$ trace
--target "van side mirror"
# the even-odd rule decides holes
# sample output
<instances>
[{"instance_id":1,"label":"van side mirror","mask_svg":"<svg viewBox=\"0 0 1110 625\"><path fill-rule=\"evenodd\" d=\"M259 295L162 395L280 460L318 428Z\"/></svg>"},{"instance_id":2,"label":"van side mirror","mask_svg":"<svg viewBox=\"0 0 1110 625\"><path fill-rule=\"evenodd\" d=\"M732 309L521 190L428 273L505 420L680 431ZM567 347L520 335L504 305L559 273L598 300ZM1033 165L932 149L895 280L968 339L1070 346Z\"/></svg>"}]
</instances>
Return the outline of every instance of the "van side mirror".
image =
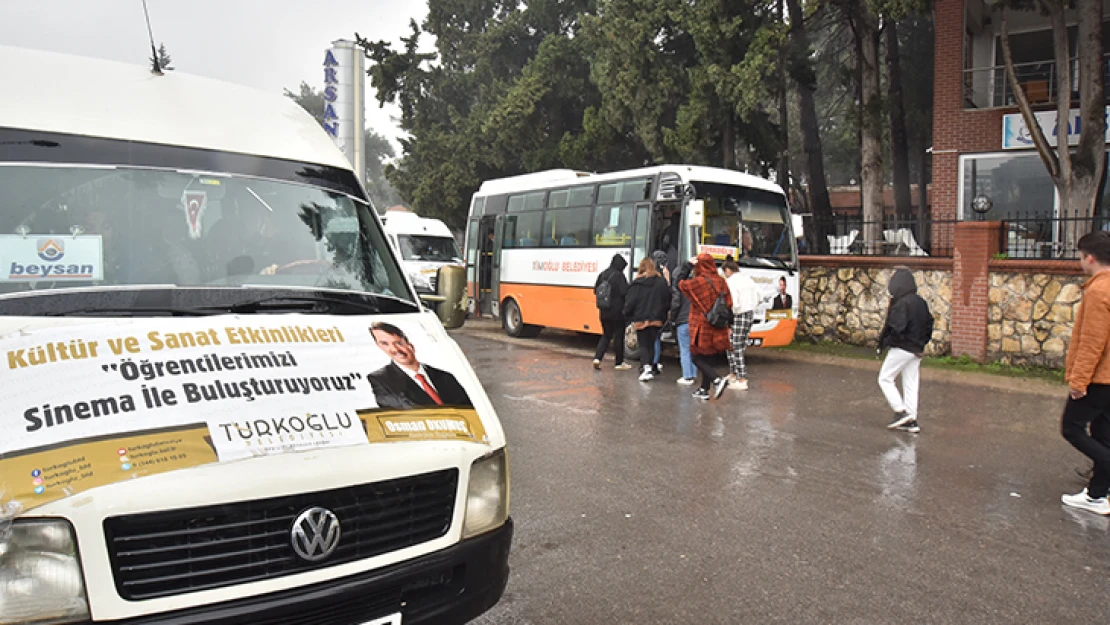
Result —
<instances>
[{"instance_id":1,"label":"van side mirror","mask_svg":"<svg viewBox=\"0 0 1110 625\"><path fill-rule=\"evenodd\" d=\"M804 221L802 215L794 214L791 215L792 223L792 227L795 238L799 239L804 237Z\"/></svg>"},{"instance_id":2,"label":"van side mirror","mask_svg":"<svg viewBox=\"0 0 1110 625\"><path fill-rule=\"evenodd\" d=\"M435 311L445 328L452 329L464 326L467 312L466 273L465 267L454 265L445 265L438 270L436 288L438 292L434 295L420 295L421 299L424 303Z\"/></svg>"}]
</instances>

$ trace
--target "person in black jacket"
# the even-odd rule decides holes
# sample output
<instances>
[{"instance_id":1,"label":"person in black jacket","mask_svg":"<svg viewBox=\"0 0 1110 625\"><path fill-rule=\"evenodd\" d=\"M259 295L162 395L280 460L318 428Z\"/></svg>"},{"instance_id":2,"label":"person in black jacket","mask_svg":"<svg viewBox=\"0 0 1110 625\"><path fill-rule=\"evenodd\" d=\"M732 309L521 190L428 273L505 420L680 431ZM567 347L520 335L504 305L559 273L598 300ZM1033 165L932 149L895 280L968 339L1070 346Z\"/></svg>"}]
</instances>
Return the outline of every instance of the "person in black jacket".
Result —
<instances>
[{"instance_id":1,"label":"person in black jacket","mask_svg":"<svg viewBox=\"0 0 1110 625\"><path fill-rule=\"evenodd\" d=\"M919 371L925 347L931 339L934 321L927 304L917 293L916 283L910 270L899 266L889 281L888 288L891 298L886 319L879 341L879 351L889 348L878 379L880 387L895 414L888 428L915 433L920 431L918 420ZM900 374L902 378L902 393L899 394L895 381Z\"/></svg>"},{"instance_id":2,"label":"person in black jacket","mask_svg":"<svg viewBox=\"0 0 1110 625\"><path fill-rule=\"evenodd\" d=\"M658 336L667 318L670 305L670 289L665 278L660 275L652 258L646 257L640 262L637 275L629 288L624 308L624 317L636 327L638 341L641 349L642 369L640 381L651 381L658 371L654 358L654 347Z\"/></svg>"},{"instance_id":3,"label":"person in black jacket","mask_svg":"<svg viewBox=\"0 0 1110 625\"><path fill-rule=\"evenodd\" d=\"M672 275L672 288L670 322L674 326L676 341L679 347L682 376L675 381L680 384L689 386L696 382L697 374L697 369L692 360L690 349L689 315L690 311L690 301L679 289L677 285L682 281L688 279L692 274L693 264L687 261L682 264Z\"/></svg>"},{"instance_id":4,"label":"person in black jacket","mask_svg":"<svg viewBox=\"0 0 1110 625\"><path fill-rule=\"evenodd\" d=\"M601 283L606 282L609 286L609 306L598 310L603 333L599 341L593 362L594 369L600 369L601 362L609 346L610 342L614 343L616 363L615 370L628 370L632 367L624 362L624 334L626 323L624 315L624 305L629 286L625 274L628 263L620 253L613 256L610 266L600 274L595 282L595 295Z\"/></svg>"}]
</instances>

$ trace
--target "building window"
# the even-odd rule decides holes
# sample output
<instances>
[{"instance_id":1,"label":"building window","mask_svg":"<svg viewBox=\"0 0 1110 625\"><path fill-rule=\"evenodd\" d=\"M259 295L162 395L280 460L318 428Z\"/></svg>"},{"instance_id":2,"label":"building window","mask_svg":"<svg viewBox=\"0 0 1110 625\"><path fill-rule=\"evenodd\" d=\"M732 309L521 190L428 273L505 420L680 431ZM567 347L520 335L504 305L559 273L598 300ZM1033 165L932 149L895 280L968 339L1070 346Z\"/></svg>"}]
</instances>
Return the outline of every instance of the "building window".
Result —
<instances>
[{"instance_id":1,"label":"building window","mask_svg":"<svg viewBox=\"0 0 1110 625\"><path fill-rule=\"evenodd\" d=\"M962 158L963 189L960 219L969 220L1005 221L1006 227L1003 252L1014 258L1056 257L1059 236L1056 218L1057 208L1055 187L1040 158L1035 152L1021 152L1012 154L971 156ZM976 197L990 198L991 209L981 217L971 209Z\"/></svg>"}]
</instances>

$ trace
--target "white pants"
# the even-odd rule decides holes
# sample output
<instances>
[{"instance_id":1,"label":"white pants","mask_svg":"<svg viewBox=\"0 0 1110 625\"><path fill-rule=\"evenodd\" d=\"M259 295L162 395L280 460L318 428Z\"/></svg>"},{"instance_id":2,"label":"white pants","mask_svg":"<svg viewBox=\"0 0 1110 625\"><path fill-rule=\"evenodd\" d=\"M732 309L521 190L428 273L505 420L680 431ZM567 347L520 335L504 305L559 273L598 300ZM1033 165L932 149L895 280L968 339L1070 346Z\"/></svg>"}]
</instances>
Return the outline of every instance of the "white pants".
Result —
<instances>
[{"instance_id":1,"label":"white pants","mask_svg":"<svg viewBox=\"0 0 1110 625\"><path fill-rule=\"evenodd\" d=\"M905 412L916 420L918 411L918 400L921 358L916 356L912 353L898 348L891 348L884 361L878 380L880 386L893 412ZM900 395L895 381L901 374L903 391Z\"/></svg>"}]
</instances>

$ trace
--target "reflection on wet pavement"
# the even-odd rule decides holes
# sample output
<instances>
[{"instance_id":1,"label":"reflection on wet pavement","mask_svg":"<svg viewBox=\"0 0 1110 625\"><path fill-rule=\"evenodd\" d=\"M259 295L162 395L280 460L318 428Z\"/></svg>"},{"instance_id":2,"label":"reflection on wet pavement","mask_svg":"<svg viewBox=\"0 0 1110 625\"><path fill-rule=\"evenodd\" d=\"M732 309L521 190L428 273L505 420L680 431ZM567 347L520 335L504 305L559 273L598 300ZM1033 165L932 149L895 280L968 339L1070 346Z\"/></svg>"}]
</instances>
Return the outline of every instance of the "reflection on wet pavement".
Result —
<instances>
[{"instance_id":1,"label":"reflection on wet pavement","mask_svg":"<svg viewBox=\"0 0 1110 625\"><path fill-rule=\"evenodd\" d=\"M749 357L751 391L726 390L721 400L707 403L691 397L692 387L676 385L677 360L665 359L664 375L649 383L638 382L636 371L592 370L588 356L546 350L542 339L524 347L456 335L498 410L509 438L512 463L512 512L518 531L512 556L513 574L505 600L478 623L899 623L914 620L931 623L1106 621L1104 609L1078 598L1108 588L1110 518L1062 509L1058 496L1083 488L1073 470L1086 462L1060 439L1057 426L1062 400L948 384L923 384L920 436L885 429L890 414L870 371Z\"/></svg>"}]
</instances>

